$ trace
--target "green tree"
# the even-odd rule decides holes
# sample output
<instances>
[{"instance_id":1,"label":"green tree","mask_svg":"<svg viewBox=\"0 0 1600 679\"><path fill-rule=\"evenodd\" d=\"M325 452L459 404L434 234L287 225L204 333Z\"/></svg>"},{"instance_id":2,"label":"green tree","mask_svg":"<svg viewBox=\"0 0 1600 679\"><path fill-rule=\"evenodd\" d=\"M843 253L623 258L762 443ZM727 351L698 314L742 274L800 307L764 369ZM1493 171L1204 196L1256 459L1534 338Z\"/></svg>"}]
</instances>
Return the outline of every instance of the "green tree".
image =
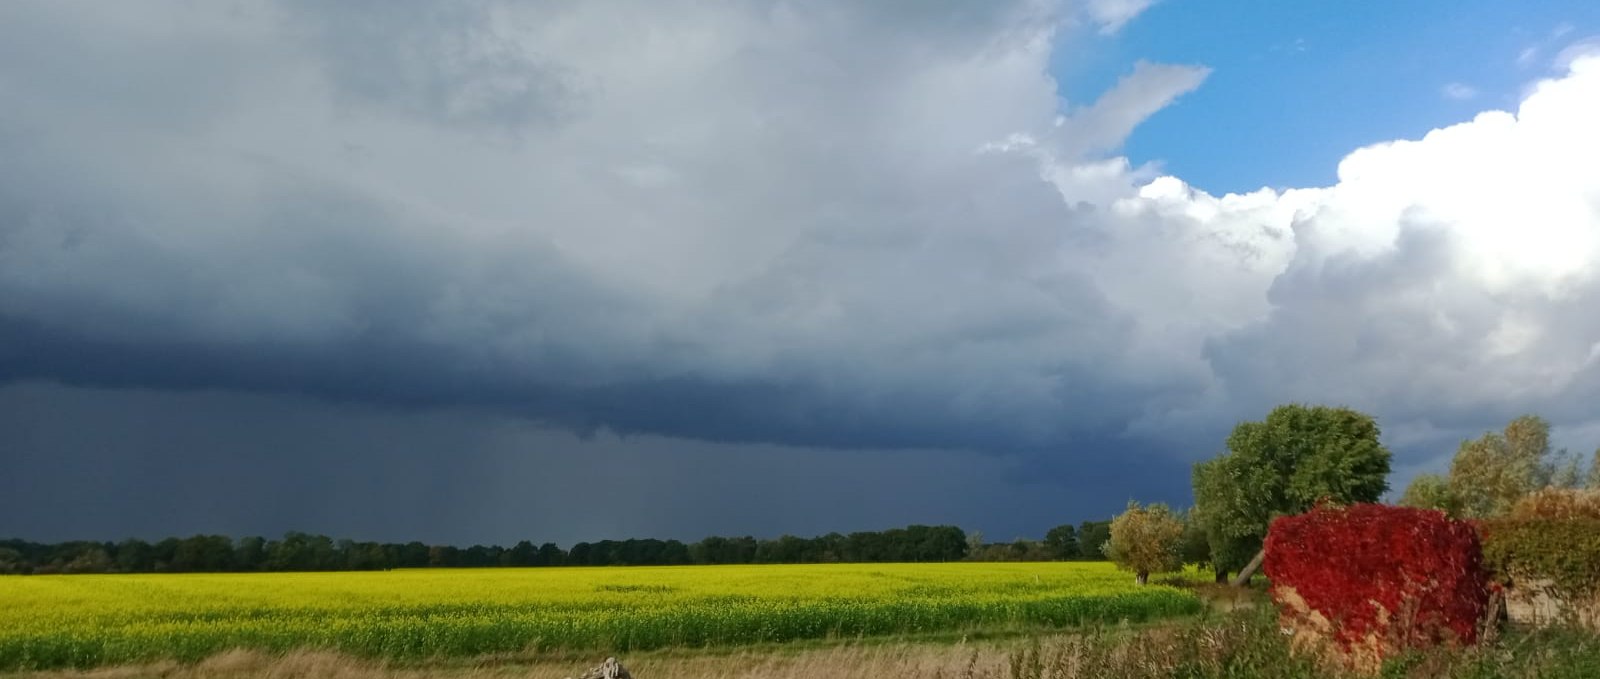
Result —
<instances>
[{"instance_id":1,"label":"green tree","mask_svg":"<svg viewBox=\"0 0 1600 679\"><path fill-rule=\"evenodd\" d=\"M1080 556L1086 559L1101 560L1105 559L1104 545L1110 540L1110 521L1085 521L1080 523L1078 530L1079 548Z\"/></svg>"},{"instance_id":2,"label":"green tree","mask_svg":"<svg viewBox=\"0 0 1600 679\"><path fill-rule=\"evenodd\" d=\"M1400 506L1441 510L1454 517L1461 515L1461 502L1451 489L1448 478L1437 474L1420 474L1411 481L1399 501Z\"/></svg>"},{"instance_id":3,"label":"green tree","mask_svg":"<svg viewBox=\"0 0 1600 679\"><path fill-rule=\"evenodd\" d=\"M181 541L177 538L168 537L150 546L149 554L152 564L152 569L158 572L171 572L171 564L173 557Z\"/></svg>"},{"instance_id":4,"label":"green tree","mask_svg":"<svg viewBox=\"0 0 1600 679\"><path fill-rule=\"evenodd\" d=\"M1218 514L1226 511L1238 494L1233 481L1234 475L1229 469L1238 462L1225 456L1195 465L1193 476L1196 505L1191 511L1191 520L1204 535L1207 544L1208 558L1207 562L1213 570L1216 583L1226 582L1228 573L1241 571L1260 550L1263 536L1227 520L1227 516Z\"/></svg>"},{"instance_id":5,"label":"green tree","mask_svg":"<svg viewBox=\"0 0 1600 679\"><path fill-rule=\"evenodd\" d=\"M428 567L459 567L461 550L457 547L445 545L434 545L429 547ZM591 547L586 543L580 543L574 547L574 553L579 552L578 547L582 547L586 557ZM589 565L586 559L579 565Z\"/></svg>"},{"instance_id":6,"label":"green tree","mask_svg":"<svg viewBox=\"0 0 1600 679\"><path fill-rule=\"evenodd\" d=\"M234 565L236 569L243 571L256 571L261 569L267 558L266 547L267 541L261 536L248 536L237 540L234 551Z\"/></svg>"},{"instance_id":7,"label":"green tree","mask_svg":"<svg viewBox=\"0 0 1600 679\"><path fill-rule=\"evenodd\" d=\"M1323 499L1340 503L1375 502L1388 488L1391 454L1379 441L1380 431L1373 417L1347 408L1288 404L1273 409L1263 421L1239 423L1227 440L1228 453L1195 466L1193 477L1197 508L1204 521L1214 556L1221 555L1217 563L1225 563L1245 545L1261 545L1273 517L1302 513ZM1257 546L1254 557L1240 568L1235 584L1245 585L1265 554Z\"/></svg>"},{"instance_id":8,"label":"green tree","mask_svg":"<svg viewBox=\"0 0 1600 679\"><path fill-rule=\"evenodd\" d=\"M1600 448L1597 448L1592 458L1585 485L1587 489L1596 490L1600 490Z\"/></svg>"},{"instance_id":9,"label":"green tree","mask_svg":"<svg viewBox=\"0 0 1600 679\"><path fill-rule=\"evenodd\" d=\"M1069 523L1051 528L1046 534L1044 544L1051 558L1059 560L1073 559L1081 555L1075 527Z\"/></svg>"},{"instance_id":10,"label":"green tree","mask_svg":"<svg viewBox=\"0 0 1600 679\"><path fill-rule=\"evenodd\" d=\"M392 560L396 567L409 568L420 568L429 566L430 547L419 541L412 541L400 546L395 549L396 557Z\"/></svg>"},{"instance_id":11,"label":"green tree","mask_svg":"<svg viewBox=\"0 0 1600 679\"><path fill-rule=\"evenodd\" d=\"M6 547L0 547L0 575L23 573L27 571L27 564L22 554L18 550Z\"/></svg>"},{"instance_id":12,"label":"green tree","mask_svg":"<svg viewBox=\"0 0 1600 679\"><path fill-rule=\"evenodd\" d=\"M501 565L522 567L535 565L537 561L538 549L531 541L524 540L518 542L515 546L501 554Z\"/></svg>"},{"instance_id":13,"label":"green tree","mask_svg":"<svg viewBox=\"0 0 1600 679\"><path fill-rule=\"evenodd\" d=\"M178 542L169 565L170 569L177 572L219 572L231 570L233 566L234 548L232 540L226 536L218 535L196 535Z\"/></svg>"},{"instance_id":14,"label":"green tree","mask_svg":"<svg viewBox=\"0 0 1600 679\"><path fill-rule=\"evenodd\" d=\"M1512 420L1501 432L1487 432L1479 438L1462 442L1449 470L1448 488L1460 506L1460 515L1471 518L1498 516L1507 513L1518 499L1549 484L1556 472L1549 460L1549 423L1537 416L1525 415Z\"/></svg>"},{"instance_id":15,"label":"green tree","mask_svg":"<svg viewBox=\"0 0 1600 679\"><path fill-rule=\"evenodd\" d=\"M1105 554L1121 569L1134 572L1137 584L1146 585L1152 572L1168 572L1181 569L1182 563L1180 551L1183 532L1182 521L1164 504L1157 503L1141 508L1137 502L1130 501L1125 512L1114 518L1110 525L1110 538L1105 547Z\"/></svg>"},{"instance_id":16,"label":"green tree","mask_svg":"<svg viewBox=\"0 0 1600 679\"><path fill-rule=\"evenodd\" d=\"M150 572L153 568L151 553L151 546L143 540L129 538L117 544L115 548L115 558L119 570L126 573L143 572Z\"/></svg>"},{"instance_id":17,"label":"green tree","mask_svg":"<svg viewBox=\"0 0 1600 679\"><path fill-rule=\"evenodd\" d=\"M1511 421L1501 432L1485 432L1480 438L1462 441L1446 477L1429 474L1419 475L1407 489L1400 502L1407 506L1443 509L1455 517L1480 518L1505 515L1519 499L1541 488L1576 488L1583 484L1579 461L1565 450L1551 453L1549 439L1550 423L1535 415L1523 415Z\"/></svg>"},{"instance_id":18,"label":"green tree","mask_svg":"<svg viewBox=\"0 0 1600 679\"><path fill-rule=\"evenodd\" d=\"M546 566L559 566L564 564L566 559L566 555L556 544L547 542L541 545L538 552L537 565Z\"/></svg>"},{"instance_id":19,"label":"green tree","mask_svg":"<svg viewBox=\"0 0 1600 679\"><path fill-rule=\"evenodd\" d=\"M341 566L332 539L323 535L314 535L298 532L285 533L283 540L269 542L265 548L267 554L264 569L274 571L296 571L335 570Z\"/></svg>"},{"instance_id":20,"label":"green tree","mask_svg":"<svg viewBox=\"0 0 1600 679\"><path fill-rule=\"evenodd\" d=\"M1583 487L1583 481L1579 460L1576 456L1571 455L1563 448L1551 463L1552 474L1547 484L1548 487L1563 489L1577 489Z\"/></svg>"},{"instance_id":21,"label":"green tree","mask_svg":"<svg viewBox=\"0 0 1600 679\"><path fill-rule=\"evenodd\" d=\"M1179 516L1184 528L1180 546L1180 558L1184 564L1203 565L1210 564L1212 560L1209 542L1197 512L1192 509Z\"/></svg>"},{"instance_id":22,"label":"green tree","mask_svg":"<svg viewBox=\"0 0 1600 679\"><path fill-rule=\"evenodd\" d=\"M69 561L61 567L61 573L106 573L115 571L116 565L104 549L99 547L86 547Z\"/></svg>"}]
</instances>

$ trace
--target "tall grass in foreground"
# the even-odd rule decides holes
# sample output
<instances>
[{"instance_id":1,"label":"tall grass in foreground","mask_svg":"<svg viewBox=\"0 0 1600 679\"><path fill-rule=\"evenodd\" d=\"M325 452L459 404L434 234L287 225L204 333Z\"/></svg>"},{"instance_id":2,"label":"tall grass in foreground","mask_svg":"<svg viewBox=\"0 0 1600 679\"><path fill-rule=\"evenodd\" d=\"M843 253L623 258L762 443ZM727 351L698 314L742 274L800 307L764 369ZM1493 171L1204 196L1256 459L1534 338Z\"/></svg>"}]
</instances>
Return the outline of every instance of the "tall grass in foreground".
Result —
<instances>
[{"instance_id":1,"label":"tall grass in foreground","mask_svg":"<svg viewBox=\"0 0 1600 679\"><path fill-rule=\"evenodd\" d=\"M1131 679L1369 679L1375 675L1357 673L1326 662L1309 653L1292 651L1289 637L1281 633L1276 612L1271 605L1222 617L1125 634L1103 630L1024 646L1009 653L1004 671L993 676L1009 679L1077 679L1093 677L1115 677ZM1464 647L1438 647L1387 660L1375 676L1385 679L1571 679L1600 677L1600 636L1581 629L1516 630L1492 636L1480 645Z\"/></svg>"},{"instance_id":2,"label":"tall grass in foreground","mask_svg":"<svg viewBox=\"0 0 1600 679\"><path fill-rule=\"evenodd\" d=\"M741 648L710 652L681 649L623 655L624 663L638 679L688 679L754 677L766 679L874 679L890 676L948 679L1099 679L1107 677L1143 679L1343 679L1343 675L1323 669L1310 659L1293 655L1277 627L1275 613L1265 608L1153 627L1105 625L1039 637L952 643L843 643L829 646ZM52 671L23 676L33 679L160 677L167 679L446 679L574 676L600 659L598 655L495 657L420 665L399 665L320 651L294 651L280 656L252 651L229 651L188 666L168 661L151 665L94 670L88 676L72 671ZM1511 632L1482 647L1435 651L1391 661L1379 676L1385 679L1574 679L1600 676L1600 637L1580 631Z\"/></svg>"},{"instance_id":3,"label":"tall grass in foreground","mask_svg":"<svg viewBox=\"0 0 1600 679\"><path fill-rule=\"evenodd\" d=\"M1192 593L1165 586L1135 587L1130 576L1102 563L1002 564L961 563L627 568L444 570L355 573L313 573L0 577L0 669L88 667L165 659L192 662L235 648L281 654L299 650L332 650L358 657L409 661L557 649L620 653L671 647L699 647L948 631L1079 626L1105 622L1140 621L1195 613L1204 607Z\"/></svg>"}]
</instances>

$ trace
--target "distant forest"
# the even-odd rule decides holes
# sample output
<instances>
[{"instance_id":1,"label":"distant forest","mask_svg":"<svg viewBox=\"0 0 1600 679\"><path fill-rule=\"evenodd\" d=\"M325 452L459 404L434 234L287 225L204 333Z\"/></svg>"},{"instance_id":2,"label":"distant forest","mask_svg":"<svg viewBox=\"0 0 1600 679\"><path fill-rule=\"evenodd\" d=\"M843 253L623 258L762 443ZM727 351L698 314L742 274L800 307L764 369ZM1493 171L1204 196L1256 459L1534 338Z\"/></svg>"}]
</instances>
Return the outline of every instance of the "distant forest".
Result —
<instances>
[{"instance_id":1,"label":"distant forest","mask_svg":"<svg viewBox=\"0 0 1600 679\"><path fill-rule=\"evenodd\" d=\"M786 535L772 540L746 537L710 537L688 544L675 540L638 539L580 542L565 550L552 543L537 544L524 540L511 547L477 545L465 548L416 542L402 543L357 542L292 531L276 540L208 535L166 539L153 543L135 539L113 542L78 541L50 544L13 539L0 541L0 574L138 573L385 570L395 568L687 565L870 562L1024 561L1104 558L1099 549L1079 549L1079 535L1083 544L1100 546L1109 536L1109 521L1087 521L1079 526L1065 525L1052 529L1044 541L1019 539L1010 543L984 544L979 533L968 535L959 527L914 525L904 528L803 538Z\"/></svg>"}]
</instances>

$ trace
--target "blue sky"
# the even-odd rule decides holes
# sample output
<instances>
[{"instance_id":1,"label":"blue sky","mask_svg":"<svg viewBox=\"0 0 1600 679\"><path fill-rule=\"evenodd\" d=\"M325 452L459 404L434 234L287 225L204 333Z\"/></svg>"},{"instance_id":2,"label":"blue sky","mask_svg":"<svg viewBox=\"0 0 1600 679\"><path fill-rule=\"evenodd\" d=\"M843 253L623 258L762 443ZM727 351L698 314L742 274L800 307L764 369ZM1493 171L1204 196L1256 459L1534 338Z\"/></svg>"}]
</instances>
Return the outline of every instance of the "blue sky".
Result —
<instances>
[{"instance_id":1,"label":"blue sky","mask_svg":"<svg viewBox=\"0 0 1600 679\"><path fill-rule=\"evenodd\" d=\"M1479 111L1494 108L1514 109L1527 82L1552 75L1551 63L1562 47L1600 31L1600 3L1572 0L1534 2L1406 0L1375 2L1162 0L1111 36L1089 35L1080 40L1064 40L1054 59L1054 72L1070 105L1090 101L1138 60L1200 64L1215 69L1202 87L1138 127L1125 149L1134 162L1160 161L1170 172L1211 193L1250 191L1265 185L1276 188L1332 185L1338 161L1354 148L1391 139L1419 137L1431 129L1467 120ZM1444 89L1454 82L1474 89L1475 97L1446 97Z\"/></svg>"}]
</instances>

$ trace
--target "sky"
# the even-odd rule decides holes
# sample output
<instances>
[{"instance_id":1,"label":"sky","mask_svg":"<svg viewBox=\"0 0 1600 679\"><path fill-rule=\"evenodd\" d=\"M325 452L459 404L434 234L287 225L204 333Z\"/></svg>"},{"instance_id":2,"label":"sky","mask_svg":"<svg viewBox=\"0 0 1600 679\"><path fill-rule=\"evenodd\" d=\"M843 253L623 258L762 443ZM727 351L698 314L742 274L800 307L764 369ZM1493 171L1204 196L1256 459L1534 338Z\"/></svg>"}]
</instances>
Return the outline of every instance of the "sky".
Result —
<instances>
[{"instance_id":1,"label":"sky","mask_svg":"<svg viewBox=\"0 0 1600 679\"><path fill-rule=\"evenodd\" d=\"M1204 3L1193 0L806 2L239 2L22 0L0 4L0 537L54 540L305 531L362 539L464 544L840 532L949 523L1000 541L1115 513L1131 499L1187 505L1191 464L1220 453L1228 430L1285 402L1346 405L1375 415L1395 456L1393 486L1446 466L1458 442L1532 411L1553 422L1557 444L1588 457L1600 429L1600 215L1600 10L1587 3L1382 3Z\"/></svg>"}]
</instances>

